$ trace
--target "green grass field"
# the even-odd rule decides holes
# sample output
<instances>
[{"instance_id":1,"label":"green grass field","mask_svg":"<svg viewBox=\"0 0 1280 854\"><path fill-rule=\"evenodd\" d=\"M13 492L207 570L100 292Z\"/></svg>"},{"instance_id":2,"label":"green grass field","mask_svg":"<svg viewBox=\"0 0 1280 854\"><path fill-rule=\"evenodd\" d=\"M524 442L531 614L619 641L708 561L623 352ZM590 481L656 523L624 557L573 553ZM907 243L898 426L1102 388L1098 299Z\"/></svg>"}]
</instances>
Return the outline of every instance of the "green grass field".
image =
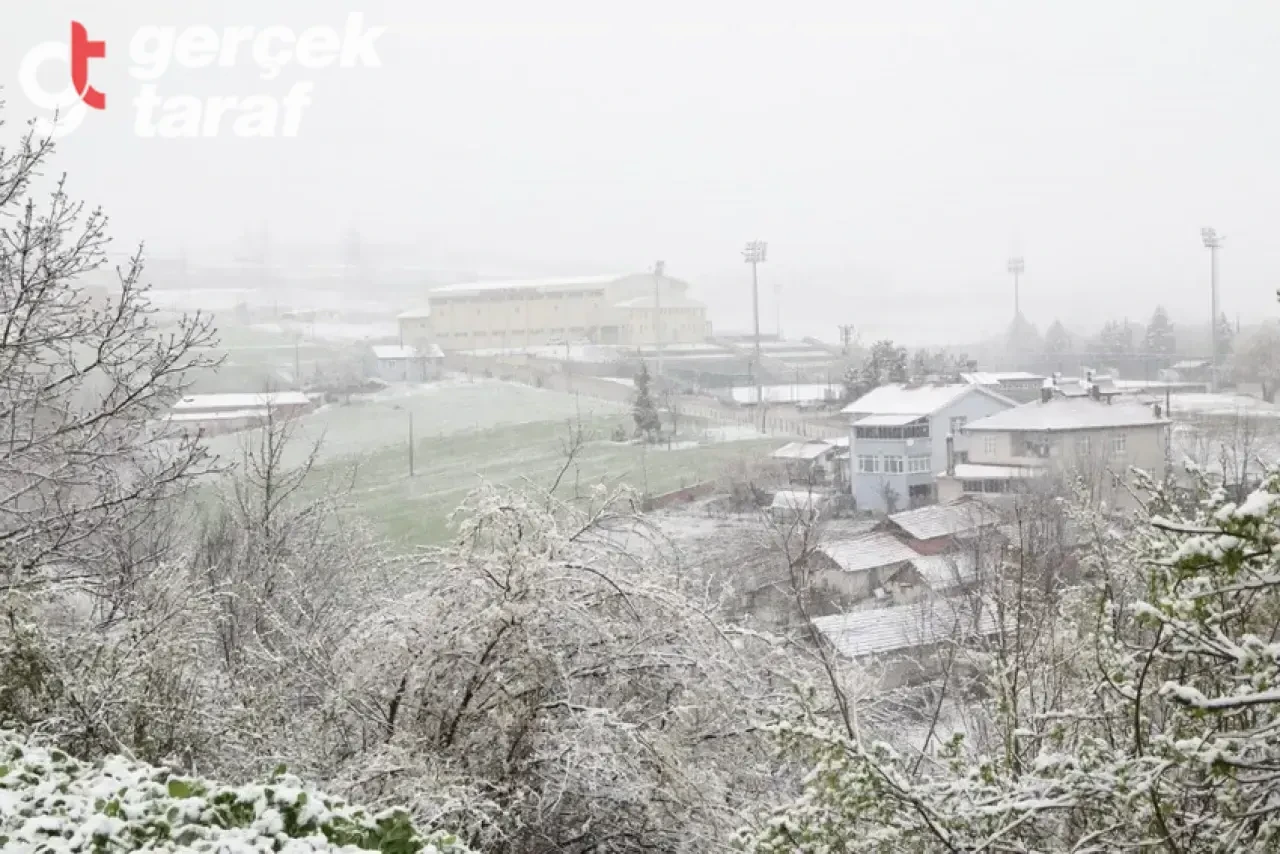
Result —
<instances>
[{"instance_id":1,"label":"green grass field","mask_svg":"<svg viewBox=\"0 0 1280 854\"><path fill-rule=\"evenodd\" d=\"M565 448L575 430L582 430L588 438L561 481L556 494L567 499L587 492L593 484L626 485L655 495L717 476L736 460L760 456L779 442L756 434L740 438L741 430L704 430L705 425L688 423L689 432L670 448L610 441L615 427L631 428L630 410L627 406L494 380L457 380L379 394L370 400L328 405L298 421L286 462L297 464L317 441L323 443L315 476L317 483L354 473L352 496L357 511L371 521L379 532L403 547L440 543L449 536L448 517L469 492L484 483L550 487L565 462ZM235 460L247 434L214 438L211 449L228 461ZM414 417L414 475L409 475L409 413Z\"/></svg>"}]
</instances>

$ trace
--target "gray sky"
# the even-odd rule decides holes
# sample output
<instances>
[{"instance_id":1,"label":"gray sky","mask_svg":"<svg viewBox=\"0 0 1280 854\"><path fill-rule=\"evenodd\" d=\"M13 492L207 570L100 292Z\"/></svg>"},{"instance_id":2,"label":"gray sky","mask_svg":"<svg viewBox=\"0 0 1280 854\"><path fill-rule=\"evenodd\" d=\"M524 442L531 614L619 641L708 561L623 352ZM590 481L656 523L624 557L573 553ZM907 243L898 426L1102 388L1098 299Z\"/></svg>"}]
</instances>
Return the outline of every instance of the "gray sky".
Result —
<instances>
[{"instance_id":1,"label":"gray sky","mask_svg":"<svg viewBox=\"0 0 1280 854\"><path fill-rule=\"evenodd\" d=\"M1023 311L1043 330L1054 317L1085 330L1112 316L1143 320L1162 301L1178 322L1201 322L1208 313L1208 258L1197 231L1209 224L1228 236L1222 262L1224 310L1246 322L1276 314L1275 289L1280 283L1280 164L1275 92L1280 75L1280 6L1272 2L857 2L655 1L642 4L517 0L457 2L83 2L16 5L7 17L0 48L10 119L36 113L12 82L25 51L38 42L65 39L73 16L108 44L108 57L90 64L90 82L108 94L108 105L62 141L57 165L70 173L75 194L109 208L119 240L147 239L158 249L227 243L267 219L274 238L330 246L354 223L368 240L414 244L424 263L498 273L586 273L636 270L662 257L671 273L691 280L721 329L749 324L749 275L739 251L748 238L768 239L771 259L762 269L765 328L773 328L772 284L782 282L784 331L834 338L836 323L853 322L867 339L888 333L908 342L967 340L1002 327L1013 314L1005 260L1016 244L1026 259ZM384 67L285 71L264 81L254 66L169 71L155 82L160 95L282 95L295 80L314 79L315 89L296 138L143 139L134 135L127 43L144 24L340 26L354 8L388 31L376 44Z\"/></svg>"}]
</instances>

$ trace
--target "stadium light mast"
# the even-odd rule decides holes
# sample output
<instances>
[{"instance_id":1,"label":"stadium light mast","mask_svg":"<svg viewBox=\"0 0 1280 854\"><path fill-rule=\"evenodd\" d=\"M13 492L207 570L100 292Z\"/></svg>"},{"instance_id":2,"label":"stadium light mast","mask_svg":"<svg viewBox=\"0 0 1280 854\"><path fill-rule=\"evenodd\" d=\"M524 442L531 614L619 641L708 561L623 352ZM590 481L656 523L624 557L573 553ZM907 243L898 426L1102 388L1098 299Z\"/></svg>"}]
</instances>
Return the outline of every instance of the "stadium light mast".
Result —
<instances>
[{"instance_id":1,"label":"stadium light mast","mask_svg":"<svg viewBox=\"0 0 1280 854\"><path fill-rule=\"evenodd\" d=\"M655 263L654 270L654 325L656 345L656 377L661 378L663 370L663 351L661 305L661 285L665 272L665 262L660 260Z\"/></svg>"},{"instance_id":2,"label":"stadium light mast","mask_svg":"<svg viewBox=\"0 0 1280 854\"><path fill-rule=\"evenodd\" d=\"M1218 288L1218 252L1225 238L1217 234L1214 228L1205 227L1201 229L1201 235L1204 246L1209 249L1211 262L1210 278L1211 294L1211 315L1210 322L1211 344L1210 377L1210 391L1218 392L1219 330L1218 318L1220 314Z\"/></svg>"},{"instance_id":3,"label":"stadium light mast","mask_svg":"<svg viewBox=\"0 0 1280 854\"><path fill-rule=\"evenodd\" d=\"M1007 265L1008 272L1013 276L1014 294L1014 304L1015 312L1014 316L1015 324L1021 316L1020 307L1020 276L1025 270L1025 263L1023 257L1017 256L1009 258Z\"/></svg>"},{"instance_id":4,"label":"stadium light mast","mask_svg":"<svg viewBox=\"0 0 1280 854\"><path fill-rule=\"evenodd\" d=\"M763 409L764 402L762 393L761 368L760 324L759 309L758 278L758 265L767 261L767 243L759 240L754 240L747 243L743 251L744 261L752 266L752 292L754 336L754 368L756 376L757 405Z\"/></svg>"}]
</instances>

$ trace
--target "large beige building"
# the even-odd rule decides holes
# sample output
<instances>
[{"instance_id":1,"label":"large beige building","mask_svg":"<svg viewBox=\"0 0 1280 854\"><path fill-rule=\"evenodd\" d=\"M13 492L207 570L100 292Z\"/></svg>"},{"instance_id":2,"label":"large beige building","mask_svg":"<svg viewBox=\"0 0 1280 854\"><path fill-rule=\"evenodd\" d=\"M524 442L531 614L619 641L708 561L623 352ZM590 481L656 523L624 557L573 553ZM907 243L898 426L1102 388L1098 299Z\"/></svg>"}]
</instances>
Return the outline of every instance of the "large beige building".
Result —
<instances>
[{"instance_id":1,"label":"large beige building","mask_svg":"<svg viewBox=\"0 0 1280 854\"><path fill-rule=\"evenodd\" d=\"M565 341L589 341L596 344L639 345L662 343L697 343L711 335L705 305L688 297L688 284L675 278L646 274L458 284L432 289L427 295L428 307L403 313L399 318L401 337L405 345L431 341L446 350L517 349Z\"/></svg>"},{"instance_id":2,"label":"large beige building","mask_svg":"<svg viewBox=\"0 0 1280 854\"><path fill-rule=\"evenodd\" d=\"M1066 398L1047 395L1041 399L963 425L966 453L962 460L949 460L947 473L938 477L938 496L941 501L953 500L964 494L989 496L1024 491L1034 478L1048 474L1068 475L1087 486L1093 499L1113 507L1130 505L1132 497L1126 484L1130 468L1136 467L1162 477L1166 467L1169 421L1155 406L1085 397Z\"/></svg>"}]
</instances>

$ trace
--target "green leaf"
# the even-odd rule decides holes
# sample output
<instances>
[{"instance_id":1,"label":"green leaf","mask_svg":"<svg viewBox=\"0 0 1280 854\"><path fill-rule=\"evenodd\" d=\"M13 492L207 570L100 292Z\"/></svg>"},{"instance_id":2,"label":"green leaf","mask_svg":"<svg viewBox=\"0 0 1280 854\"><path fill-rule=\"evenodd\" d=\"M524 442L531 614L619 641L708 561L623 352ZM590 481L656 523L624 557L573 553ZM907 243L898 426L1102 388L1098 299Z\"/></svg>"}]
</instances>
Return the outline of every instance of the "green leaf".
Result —
<instances>
[{"instance_id":1,"label":"green leaf","mask_svg":"<svg viewBox=\"0 0 1280 854\"><path fill-rule=\"evenodd\" d=\"M186 798L191 796L193 790L191 785L187 782L176 779L169 779L167 786L167 790L170 797L179 798Z\"/></svg>"}]
</instances>

